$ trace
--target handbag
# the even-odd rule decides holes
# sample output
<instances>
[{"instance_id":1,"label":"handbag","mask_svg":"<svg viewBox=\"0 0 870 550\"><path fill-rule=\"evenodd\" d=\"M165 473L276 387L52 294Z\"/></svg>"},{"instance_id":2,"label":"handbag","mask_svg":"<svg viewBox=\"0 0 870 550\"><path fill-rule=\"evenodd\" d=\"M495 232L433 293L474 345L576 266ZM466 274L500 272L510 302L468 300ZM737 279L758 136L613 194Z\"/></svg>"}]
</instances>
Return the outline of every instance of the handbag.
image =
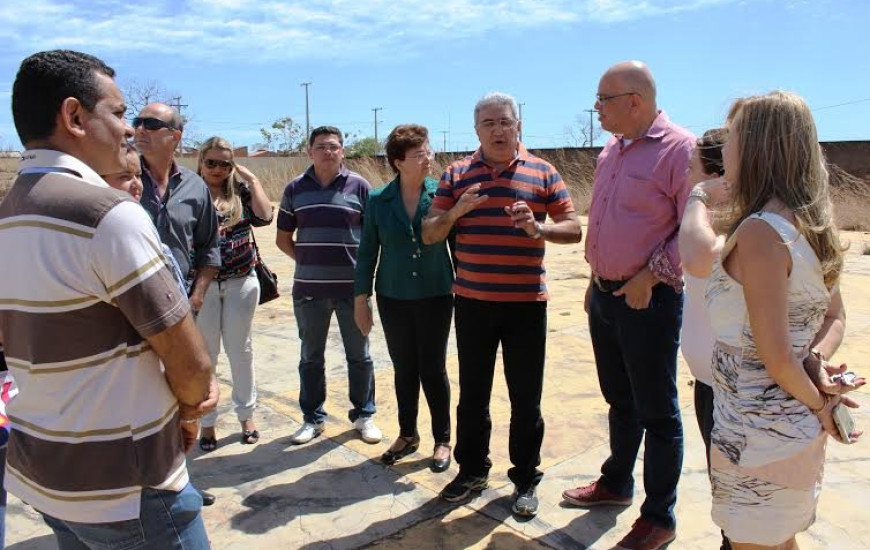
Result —
<instances>
[{"instance_id":1,"label":"handbag","mask_svg":"<svg viewBox=\"0 0 870 550\"><path fill-rule=\"evenodd\" d=\"M260 285L260 293L258 305L261 305L270 301L277 299L280 295L278 288L278 278L265 264L259 252L254 235L253 228L251 228L251 237L254 247L256 255L256 263L254 268Z\"/></svg>"},{"instance_id":2,"label":"handbag","mask_svg":"<svg viewBox=\"0 0 870 550\"><path fill-rule=\"evenodd\" d=\"M259 282L260 288L259 305L263 304L276 299L280 296L278 289L277 275L268 268L261 257L252 226L250 232L251 240L255 250L256 258L256 263L254 268ZM243 202L249 202L251 195L248 185L244 182L240 182L239 189L239 194Z\"/></svg>"}]
</instances>

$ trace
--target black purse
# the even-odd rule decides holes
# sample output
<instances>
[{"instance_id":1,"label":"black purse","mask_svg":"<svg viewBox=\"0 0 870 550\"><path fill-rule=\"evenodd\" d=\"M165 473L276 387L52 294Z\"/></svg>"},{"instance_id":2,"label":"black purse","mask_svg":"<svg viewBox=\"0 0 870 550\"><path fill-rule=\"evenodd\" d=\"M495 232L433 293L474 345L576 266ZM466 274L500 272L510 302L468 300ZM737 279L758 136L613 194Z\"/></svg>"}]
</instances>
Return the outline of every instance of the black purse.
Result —
<instances>
[{"instance_id":1,"label":"black purse","mask_svg":"<svg viewBox=\"0 0 870 550\"><path fill-rule=\"evenodd\" d=\"M278 288L278 278L266 265L263 261L258 249L252 227L251 232L251 238L256 254L256 261L255 270L260 286L259 305L263 304L276 299L280 296Z\"/></svg>"},{"instance_id":2,"label":"black purse","mask_svg":"<svg viewBox=\"0 0 870 550\"><path fill-rule=\"evenodd\" d=\"M276 299L280 296L278 289L278 278L265 264L260 254L257 246L253 228L253 225L250 229L251 240L255 250L256 256L256 263L254 268L260 285L259 305L263 304ZM249 203L251 196L250 190L246 182L240 182L239 187L239 195L244 203Z\"/></svg>"}]
</instances>

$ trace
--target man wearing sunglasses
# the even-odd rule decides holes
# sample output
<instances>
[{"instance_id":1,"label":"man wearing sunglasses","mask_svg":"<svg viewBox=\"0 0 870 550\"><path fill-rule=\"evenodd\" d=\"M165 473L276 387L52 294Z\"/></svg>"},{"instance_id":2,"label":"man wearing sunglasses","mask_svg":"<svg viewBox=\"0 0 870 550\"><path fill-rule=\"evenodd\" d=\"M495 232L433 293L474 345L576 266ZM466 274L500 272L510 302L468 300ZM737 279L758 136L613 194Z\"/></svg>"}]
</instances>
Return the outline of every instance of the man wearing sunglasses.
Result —
<instances>
[{"instance_id":1,"label":"man wearing sunglasses","mask_svg":"<svg viewBox=\"0 0 870 550\"><path fill-rule=\"evenodd\" d=\"M645 498L638 520L617 547L630 550L656 550L676 538L674 508L683 455L683 431L677 399L676 370L683 302L681 265L677 245L678 226L691 188L686 177L696 139L690 132L670 122L666 114L657 109L655 81L645 64L631 60L613 66L600 78L595 105L602 128L614 134L597 159L585 252L592 272L585 302L601 391L609 406L610 457L602 465L600 478L591 484L562 492L566 502L576 506L631 505L634 488L633 470L640 445L645 434L644 469Z\"/></svg>"},{"instance_id":2,"label":"man wearing sunglasses","mask_svg":"<svg viewBox=\"0 0 870 550\"><path fill-rule=\"evenodd\" d=\"M151 217L163 242L170 248L186 279L191 309L197 313L201 307L205 291L220 267L219 234L217 216L206 185L196 173L177 164L173 155L182 138L184 121L175 109L162 103L150 103L131 121L135 134L135 144L142 157L142 171L143 191L141 203Z\"/></svg>"}]
</instances>

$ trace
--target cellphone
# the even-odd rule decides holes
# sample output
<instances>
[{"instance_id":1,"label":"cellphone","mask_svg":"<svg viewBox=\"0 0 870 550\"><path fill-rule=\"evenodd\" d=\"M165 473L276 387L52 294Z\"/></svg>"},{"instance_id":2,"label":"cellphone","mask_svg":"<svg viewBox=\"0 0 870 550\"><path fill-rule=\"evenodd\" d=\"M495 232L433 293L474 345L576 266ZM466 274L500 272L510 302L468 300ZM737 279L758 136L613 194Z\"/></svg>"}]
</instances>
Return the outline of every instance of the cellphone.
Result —
<instances>
[{"instance_id":1,"label":"cellphone","mask_svg":"<svg viewBox=\"0 0 870 550\"><path fill-rule=\"evenodd\" d=\"M852 372L846 372L841 374L836 374L831 377L831 381L842 385L851 387L855 385L855 381L858 377L856 373Z\"/></svg>"},{"instance_id":2,"label":"cellphone","mask_svg":"<svg viewBox=\"0 0 870 550\"><path fill-rule=\"evenodd\" d=\"M843 441L847 443L852 443L854 442L849 435L855 431L855 422L848 408L844 405L838 403L833 410L833 419Z\"/></svg>"}]
</instances>

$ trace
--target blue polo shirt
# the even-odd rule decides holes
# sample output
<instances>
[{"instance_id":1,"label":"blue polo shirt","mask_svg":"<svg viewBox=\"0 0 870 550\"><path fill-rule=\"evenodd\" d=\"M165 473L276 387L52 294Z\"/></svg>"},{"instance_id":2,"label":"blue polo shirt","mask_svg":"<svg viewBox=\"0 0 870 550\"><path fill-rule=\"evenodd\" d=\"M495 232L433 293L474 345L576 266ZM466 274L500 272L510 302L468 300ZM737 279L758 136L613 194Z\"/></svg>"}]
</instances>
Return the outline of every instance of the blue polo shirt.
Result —
<instances>
[{"instance_id":1,"label":"blue polo shirt","mask_svg":"<svg viewBox=\"0 0 870 550\"><path fill-rule=\"evenodd\" d=\"M358 247L360 242L364 208L372 187L364 178L343 166L336 177L327 186L322 186L315 177L313 166L286 185L281 202L277 220L278 230L295 233L296 262L292 295L296 297L337 298L352 298L354 291L354 276Z\"/></svg>"}]
</instances>

